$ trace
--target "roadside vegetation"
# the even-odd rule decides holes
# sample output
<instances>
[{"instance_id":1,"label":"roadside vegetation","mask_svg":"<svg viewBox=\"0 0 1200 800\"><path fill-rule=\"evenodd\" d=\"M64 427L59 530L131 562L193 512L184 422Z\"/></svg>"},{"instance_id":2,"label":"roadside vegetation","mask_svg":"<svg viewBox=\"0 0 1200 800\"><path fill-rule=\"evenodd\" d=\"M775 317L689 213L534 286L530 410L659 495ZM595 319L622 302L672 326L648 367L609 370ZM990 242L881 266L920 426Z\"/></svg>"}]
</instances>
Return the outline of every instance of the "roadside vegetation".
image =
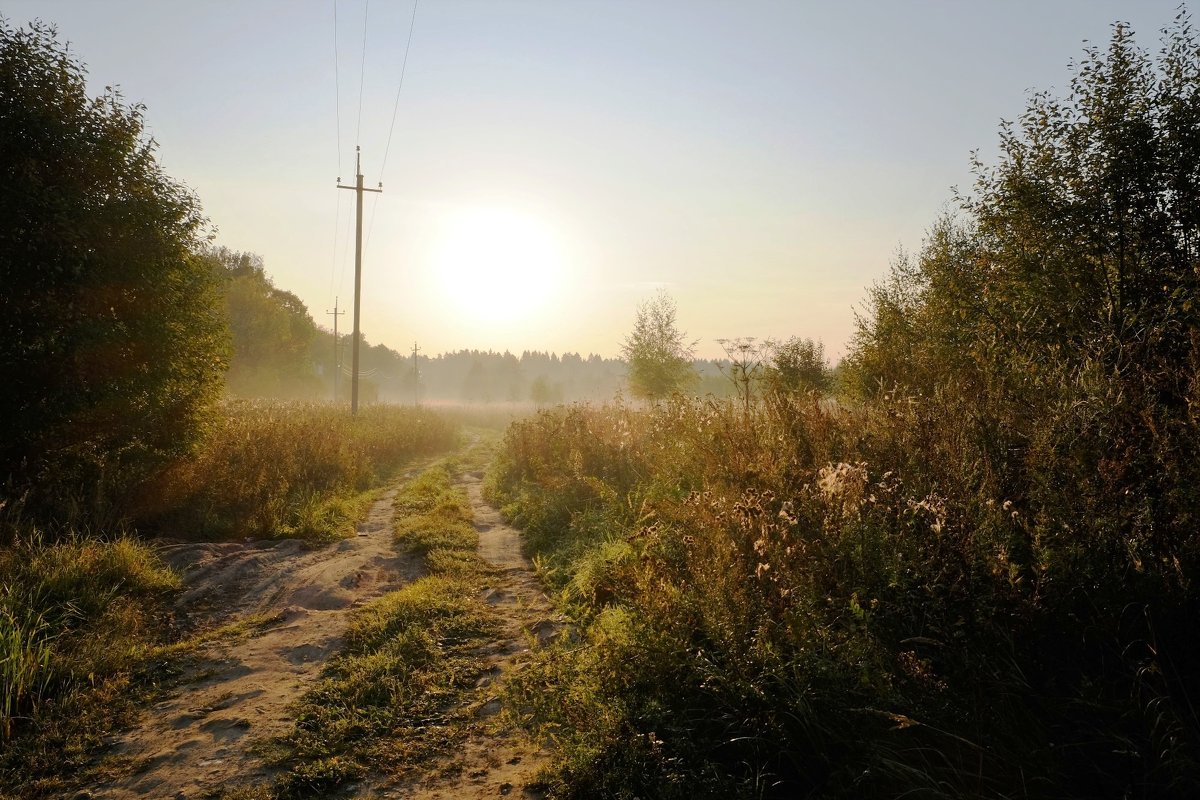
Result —
<instances>
[{"instance_id":1,"label":"roadside vegetation","mask_svg":"<svg viewBox=\"0 0 1200 800\"><path fill-rule=\"evenodd\" d=\"M356 418L336 406L227 401L214 419L205 442L194 456L178 461L143 488L130 511L141 527L171 536L187 538L297 537L318 544L349 536L370 500L365 493L412 459L449 450L457 441L458 427L434 411L392 406L365 406Z\"/></svg>"},{"instance_id":2,"label":"roadside vegetation","mask_svg":"<svg viewBox=\"0 0 1200 800\"><path fill-rule=\"evenodd\" d=\"M491 480L491 493L529 534L529 549L582 629L581 645L548 648L514 685L514 700L563 754L552 782L555 797L1189 797L1200 783L1200 641L1196 627L1200 565L1200 320L1200 175L1200 47L1183 12L1152 59L1120 24L1107 47L1086 50L1065 101L1037 93L1017 122L1003 126L998 164L976 164L977 184L957 215L935 224L919 254L899 257L888 279L871 291L833 403L803 392L773 391L742 405L674 399L644 410L567 408L512 425Z\"/></svg>"},{"instance_id":3,"label":"roadside vegetation","mask_svg":"<svg viewBox=\"0 0 1200 800\"><path fill-rule=\"evenodd\" d=\"M514 682L513 703L562 751L554 797L895 796L915 790L933 796L1117 796L1129 792L1184 797L1197 779L1193 605L1178 581L1185 566L1147 560L1109 518L1077 531L1064 531L1058 512L1027 490L1000 491L980 467L978 441L944 420L968 409L897 400L853 409L824 407L814 399L765 404L748 418L734 405L678 401L652 411L572 408L514 424L494 477L493 492L528 535L535 561L583 632L581 644L550 647Z\"/></svg>"},{"instance_id":4,"label":"roadside vegetation","mask_svg":"<svg viewBox=\"0 0 1200 800\"><path fill-rule=\"evenodd\" d=\"M729 400L680 397L702 379L666 294L644 305L625 344L631 390L645 406L562 407L510 424L486 491L527 534L528 550L573 626L509 681L506 708L556 744L559 760L545 782L554 798L836 797L1189 798L1200 783L1200 411L1200 45L1183 11L1152 57L1118 24L1109 45L1084 51L1066 100L1039 93L1001 133L997 164L975 163L975 189L869 292L849 354L832 376L818 342L725 340ZM271 283L256 257L211 247L197 198L161 172L139 108L112 91L90 99L83 69L47 25L16 29L0 18L0 184L29 189L0 194L0 358L7 367L0 426L0 795L55 796L74 786L108 736L175 679L190 648L215 636L241 636L265 619L183 636L172 603L182 580L159 562L145 537L216 539L299 537L316 547L351 534L373 491L405 464L449 450L468 418L374 405L352 419L337 407L271 404L221 395L314 394L312 347L334 358L303 304ZM462 464L448 460L408 482L397 498L396 542L425 565L425 577L354 612L345 647L298 704L296 729L263 749L280 780L228 797L324 797L377 771L426 764L476 723L469 700L484 665L476 651L499 624L480 594L489 580L466 501L451 479ZM547 403L584 387L583 358L463 353L441 361L461 397ZM605 387L617 365L593 364ZM418 369L405 387L422 396Z\"/></svg>"},{"instance_id":5,"label":"roadside vegetation","mask_svg":"<svg viewBox=\"0 0 1200 800\"><path fill-rule=\"evenodd\" d=\"M152 656L166 629L166 601L179 584L178 577L158 564L150 548L128 536L105 541L78 537L52 544L27 539L0 550L0 787L0 796L21 786L26 796L38 796L57 785L57 777L81 771L108 733L131 717L135 698L148 696L171 675L171 667Z\"/></svg>"},{"instance_id":6,"label":"roadside vegetation","mask_svg":"<svg viewBox=\"0 0 1200 800\"><path fill-rule=\"evenodd\" d=\"M24 797L53 792L84 763L135 707L172 679L192 643L174 625L171 600L180 583L142 540L151 535L185 539L299 536L316 546L351 534L372 489L407 461L446 450L455 443L458 425L432 412L371 406L353 420L341 408L228 401L223 393L309 395L319 390L308 355L317 329L298 298L273 286L255 257L212 246L210 227L193 192L163 172L140 105L126 102L116 89L89 97L85 67L50 25L38 22L19 28L0 16L0 178L25 190L0 195L0 276L6 288L0 300L0 360L5 365L0 426L0 787L19 787Z\"/></svg>"}]
</instances>

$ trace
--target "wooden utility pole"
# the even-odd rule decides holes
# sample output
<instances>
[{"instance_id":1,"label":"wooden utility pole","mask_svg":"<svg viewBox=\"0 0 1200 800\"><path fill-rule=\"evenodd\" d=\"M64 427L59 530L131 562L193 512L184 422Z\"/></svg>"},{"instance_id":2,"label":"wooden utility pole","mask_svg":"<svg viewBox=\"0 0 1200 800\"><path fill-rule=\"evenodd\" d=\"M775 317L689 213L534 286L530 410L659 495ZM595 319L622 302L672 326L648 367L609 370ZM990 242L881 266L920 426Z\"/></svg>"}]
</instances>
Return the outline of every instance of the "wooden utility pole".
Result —
<instances>
[{"instance_id":1,"label":"wooden utility pole","mask_svg":"<svg viewBox=\"0 0 1200 800\"><path fill-rule=\"evenodd\" d=\"M334 350L333 373L333 400L336 405L338 400L339 374L341 370L340 357L340 351L338 337L338 317L347 313L343 310L339 312L338 307L338 299L335 295L335 307L332 312L327 310L325 313L333 316L333 336Z\"/></svg>"},{"instance_id":2,"label":"wooden utility pole","mask_svg":"<svg viewBox=\"0 0 1200 800\"><path fill-rule=\"evenodd\" d=\"M420 376L418 360L418 355L420 351L417 342L414 341L412 353L413 361L414 391L414 406L419 406L420 384Z\"/></svg>"},{"instance_id":3,"label":"wooden utility pole","mask_svg":"<svg viewBox=\"0 0 1200 800\"><path fill-rule=\"evenodd\" d=\"M381 182L376 189L366 189L363 185L363 176L361 172L361 160L360 147L356 146L356 186L341 185L339 176L337 187L341 189L351 189L356 191L356 240L355 263L355 288L353 325L351 415L357 415L359 388L360 305L361 295L363 192L382 192Z\"/></svg>"}]
</instances>

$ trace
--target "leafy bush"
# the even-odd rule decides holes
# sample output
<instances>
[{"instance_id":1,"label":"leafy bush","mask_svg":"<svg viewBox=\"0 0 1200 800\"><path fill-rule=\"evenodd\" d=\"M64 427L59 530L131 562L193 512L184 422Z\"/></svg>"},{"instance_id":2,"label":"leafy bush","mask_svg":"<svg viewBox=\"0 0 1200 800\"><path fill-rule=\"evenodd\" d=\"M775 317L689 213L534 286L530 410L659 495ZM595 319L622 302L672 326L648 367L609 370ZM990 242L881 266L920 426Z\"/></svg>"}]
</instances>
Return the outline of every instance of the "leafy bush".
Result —
<instances>
[{"instance_id":1,"label":"leafy bush","mask_svg":"<svg viewBox=\"0 0 1200 800\"><path fill-rule=\"evenodd\" d=\"M193 193L164 174L156 160L154 141L144 134L143 108L125 103L113 89L98 98L88 97L84 67L42 22L16 29L0 18L0 199L0 283L0 362L3 366L4 398L0 414L0 484L9 498L24 497L25 511L52 520L110 521L124 493L166 462L190 451L199 439L206 414L219 395L227 355L226 326L218 304L215 273L196 253L205 233L205 222Z\"/></svg>"}]
</instances>

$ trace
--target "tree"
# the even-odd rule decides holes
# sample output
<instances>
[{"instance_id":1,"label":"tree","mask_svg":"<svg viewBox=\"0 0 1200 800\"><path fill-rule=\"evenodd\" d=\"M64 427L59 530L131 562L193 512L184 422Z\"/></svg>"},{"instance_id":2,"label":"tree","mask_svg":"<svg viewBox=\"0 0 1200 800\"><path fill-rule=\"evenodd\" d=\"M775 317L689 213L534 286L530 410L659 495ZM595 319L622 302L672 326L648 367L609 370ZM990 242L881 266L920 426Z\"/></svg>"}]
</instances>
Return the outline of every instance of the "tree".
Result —
<instances>
[{"instance_id":1,"label":"tree","mask_svg":"<svg viewBox=\"0 0 1200 800\"><path fill-rule=\"evenodd\" d=\"M490 391L488 387L488 377L483 362L479 357L474 357L462 382L461 397L467 403L487 402L490 398Z\"/></svg>"},{"instance_id":2,"label":"tree","mask_svg":"<svg viewBox=\"0 0 1200 800\"><path fill-rule=\"evenodd\" d=\"M793 394L805 392L827 392L830 386L830 370L825 357L824 347L821 342L806 338L792 337L785 342L768 342L770 358L766 368L765 380L771 391Z\"/></svg>"},{"instance_id":3,"label":"tree","mask_svg":"<svg viewBox=\"0 0 1200 800\"><path fill-rule=\"evenodd\" d=\"M197 252L207 225L193 193L161 172L153 140L144 135L142 106L126 104L112 88L96 99L87 95L84 69L57 40L54 28L40 23L16 29L0 18L0 294L0 374L4 384L0 426L0 479L12 491L28 491L27 504L61 514L68 495L80 510L96 510L161 463L188 450L200 434L206 410L219 395L226 360L227 334L217 295L217 275Z\"/></svg>"},{"instance_id":4,"label":"tree","mask_svg":"<svg viewBox=\"0 0 1200 800\"><path fill-rule=\"evenodd\" d=\"M1006 497L1044 511L1040 518L1060 520L1053 536L1036 530L1040 561L1088 571L1093 586L1120 586L1125 574L1155 575L1166 586L1186 585L1200 570L1200 542L1194 523L1200 513L1200 284L1200 44L1184 11L1165 35L1157 60L1136 45L1127 26L1116 24L1107 47L1089 47L1075 68L1066 99L1034 93L1024 114L1000 129L1000 159L991 167L975 160L975 194L960 199L961 214L935 225L917 260L900 259L887 282L875 288L848 363L862 394L895 389L971 409L953 424L972 427L979 473L997 482Z\"/></svg>"},{"instance_id":5,"label":"tree","mask_svg":"<svg viewBox=\"0 0 1200 800\"><path fill-rule=\"evenodd\" d=\"M276 288L266 273L261 257L253 254L234 252L219 246L206 253L223 278L222 292L231 330L232 356L226 383L230 393L241 396L311 398L321 393L322 387L315 373L311 350L318 330L307 308L295 294ZM323 355L331 348L322 348Z\"/></svg>"},{"instance_id":6,"label":"tree","mask_svg":"<svg viewBox=\"0 0 1200 800\"><path fill-rule=\"evenodd\" d=\"M659 400L684 389L695 380L696 376L692 363L695 343L687 343L686 334L678 330L676 320L677 311L675 303L666 292L660 290L656 296L642 303L637 311L634 329L622 344L622 353L628 365L628 378L631 391L635 396L652 400Z\"/></svg>"},{"instance_id":7,"label":"tree","mask_svg":"<svg viewBox=\"0 0 1200 800\"><path fill-rule=\"evenodd\" d=\"M544 406L552 402L553 398L552 388L544 376L538 376L531 385L530 390L530 398L535 405L539 407Z\"/></svg>"}]
</instances>

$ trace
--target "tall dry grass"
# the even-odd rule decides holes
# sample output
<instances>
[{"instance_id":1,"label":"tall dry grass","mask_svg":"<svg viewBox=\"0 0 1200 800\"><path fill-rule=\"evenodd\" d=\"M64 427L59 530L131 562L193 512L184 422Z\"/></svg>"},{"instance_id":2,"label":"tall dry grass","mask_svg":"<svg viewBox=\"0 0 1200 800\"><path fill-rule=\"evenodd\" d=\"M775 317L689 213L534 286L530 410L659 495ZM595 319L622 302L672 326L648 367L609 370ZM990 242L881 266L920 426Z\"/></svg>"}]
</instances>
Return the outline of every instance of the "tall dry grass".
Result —
<instances>
[{"instance_id":1,"label":"tall dry grass","mask_svg":"<svg viewBox=\"0 0 1200 800\"><path fill-rule=\"evenodd\" d=\"M651 410L572 407L513 424L490 480L490 492L527 532L531 552L585 631L581 646L546 650L518 682L515 699L526 715L563 745L556 796L939 797L1184 797L1199 778L1196 646L1193 594L1182 562L1162 559L1110 514L1081 515L1075 501L1095 504L1087 472L1069 470L1051 451L1013 450L976 403L949 395L848 407L779 395L746 414L726 403L676 401Z\"/></svg>"},{"instance_id":2,"label":"tall dry grass","mask_svg":"<svg viewBox=\"0 0 1200 800\"><path fill-rule=\"evenodd\" d=\"M140 526L174 536L193 538L256 536L298 536L319 541L349 534L358 511L354 497L373 486L406 461L446 450L456 441L457 427L442 415L427 410L383 405L368 405L354 418L343 408L317 404L275 404L227 400L196 455L177 463L142 489L131 514Z\"/></svg>"}]
</instances>

